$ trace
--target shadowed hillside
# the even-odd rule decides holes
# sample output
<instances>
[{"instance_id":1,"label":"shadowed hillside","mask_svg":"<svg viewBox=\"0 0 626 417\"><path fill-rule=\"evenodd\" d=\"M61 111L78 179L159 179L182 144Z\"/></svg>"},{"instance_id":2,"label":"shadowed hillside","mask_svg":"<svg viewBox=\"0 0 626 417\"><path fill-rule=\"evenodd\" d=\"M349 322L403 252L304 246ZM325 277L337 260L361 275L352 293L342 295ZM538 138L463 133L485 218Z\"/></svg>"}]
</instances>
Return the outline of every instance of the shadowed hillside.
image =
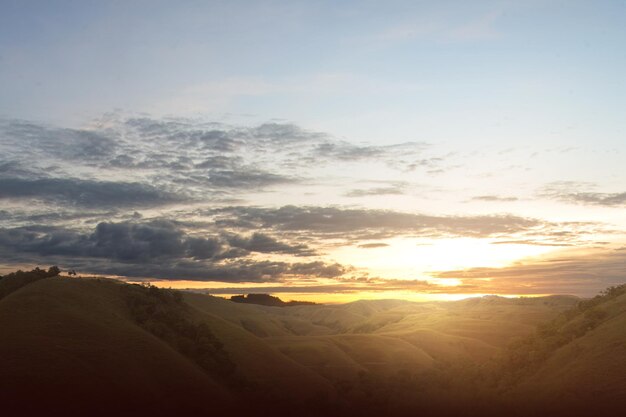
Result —
<instances>
[{"instance_id":1,"label":"shadowed hillside","mask_svg":"<svg viewBox=\"0 0 626 417\"><path fill-rule=\"evenodd\" d=\"M177 412L201 413L210 409L225 409L231 397L212 373L207 373L188 356L180 353L174 345L139 326L132 310L127 305L127 291L135 289L106 280L46 278L22 287L0 301L0 356L2 360L0 383L0 396L3 404L27 414L44 411L49 408L71 413L105 414L111 412L138 412L154 410L165 414ZM213 404L207 408L207 399Z\"/></svg>"},{"instance_id":2,"label":"shadowed hillside","mask_svg":"<svg viewBox=\"0 0 626 417\"><path fill-rule=\"evenodd\" d=\"M473 298L455 302L415 303L397 300L362 301L341 305L303 305L287 308L241 303L204 295L125 284L113 280L64 278L54 269L10 274L0 278L0 358L0 401L27 416L53 408L69 414L235 415L502 415L593 415L594 411L609 412L622 404L626 394L626 286L615 287L588 301L566 296L511 299L496 297Z\"/></svg>"}]
</instances>

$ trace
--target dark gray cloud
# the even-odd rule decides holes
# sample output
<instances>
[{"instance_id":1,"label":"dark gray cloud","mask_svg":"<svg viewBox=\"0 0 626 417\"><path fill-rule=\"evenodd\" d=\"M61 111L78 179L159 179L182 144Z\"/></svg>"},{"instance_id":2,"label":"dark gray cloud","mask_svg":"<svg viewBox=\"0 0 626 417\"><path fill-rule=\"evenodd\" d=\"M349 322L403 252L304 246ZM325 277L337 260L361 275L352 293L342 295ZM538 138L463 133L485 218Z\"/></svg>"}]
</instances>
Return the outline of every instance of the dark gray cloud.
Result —
<instances>
[{"instance_id":1,"label":"dark gray cloud","mask_svg":"<svg viewBox=\"0 0 626 417\"><path fill-rule=\"evenodd\" d=\"M0 177L10 177L27 178L38 174L34 172L32 168L25 167L21 162L13 160L7 161L0 161Z\"/></svg>"},{"instance_id":2,"label":"dark gray cloud","mask_svg":"<svg viewBox=\"0 0 626 417\"><path fill-rule=\"evenodd\" d=\"M214 155L216 156L212 156L206 157L203 161L196 164L194 168L207 169L213 169L224 170L229 169L231 170L243 164L243 158L236 156Z\"/></svg>"},{"instance_id":3,"label":"dark gray cloud","mask_svg":"<svg viewBox=\"0 0 626 417\"><path fill-rule=\"evenodd\" d=\"M160 190L151 185L131 182L118 182L87 180L72 178L47 178L33 179L11 178L0 178L0 199L32 198L91 208L114 207L152 206L184 201L187 200L182 196Z\"/></svg>"},{"instance_id":4,"label":"dark gray cloud","mask_svg":"<svg viewBox=\"0 0 626 417\"><path fill-rule=\"evenodd\" d=\"M109 262L92 262L74 263L74 268L92 273L130 277L175 280L213 281L240 283L250 282L254 283L267 282L280 282L289 277L297 276L301 277L303 272L310 273L309 277L324 278L336 278L335 274L341 270L330 267L323 263L313 265L307 264L272 261L256 261L241 259L237 259L221 263L202 262L190 260L181 260L165 264L133 264Z\"/></svg>"},{"instance_id":5,"label":"dark gray cloud","mask_svg":"<svg viewBox=\"0 0 626 417\"><path fill-rule=\"evenodd\" d=\"M292 264L290 271L292 274L325 278L335 278L344 274L352 269L337 263L330 264L320 261L315 261L313 262Z\"/></svg>"},{"instance_id":6,"label":"dark gray cloud","mask_svg":"<svg viewBox=\"0 0 626 417\"><path fill-rule=\"evenodd\" d=\"M6 226L10 227L14 227L18 225L39 225L43 224L47 225L70 224L74 224L82 222L90 223L98 219L102 220L114 218L119 216L120 212L116 209L102 210L86 210L82 207L78 207L74 210L67 210L51 211L45 207L27 211L23 209L8 211L4 210L0 210L0 222Z\"/></svg>"},{"instance_id":7,"label":"dark gray cloud","mask_svg":"<svg viewBox=\"0 0 626 417\"><path fill-rule=\"evenodd\" d=\"M254 189L258 189L273 185L293 183L298 181L296 179L281 175L255 170L240 171L230 170L212 170L208 176L208 183L217 187L222 188Z\"/></svg>"},{"instance_id":8,"label":"dark gray cloud","mask_svg":"<svg viewBox=\"0 0 626 417\"><path fill-rule=\"evenodd\" d=\"M245 236L233 234L226 234L225 237L229 244L233 247L243 249L247 251L265 253L275 253L290 254L302 256L307 256L314 255L315 251L302 244L293 245L281 242L274 238L262 233L256 232L249 236Z\"/></svg>"},{"instance_id":9,"label":"dark gray cloud","mask_svg":"<svg viewBox=\"0 0 626 417\"><path fill-rule=\"evenodd\" d=\"M336 264L327 264L322 262L294 263L252 260L248 255L252 252L263 253L276 253L303 256L315 255L314 251L302 244L291 245L265 234L255 233L249 236L242 236L233 233L209 236L194 236L185 231L178 222L166 220L153 220L142 222L128 221L119 223L101 222L89 233L51 226L33 226L0 229L0 254L5 261L16 263L35 260L43 262L54 263L94 273L112 273L126 276L167 278L176 279L223 280L236 282L274 280L288 274L318 277L336 277L348 269Z\"/></svg>"},{"instance_id":10,"label":"dark gray cloud","mask_svg":"<svg viewBox=\"0 0 626 417\"><path fill-rule=\"evenodd\" d=\"M351 236L360 238L393 236L399 234L440 235L455 235L483 237L523 232L546 226L545 222L536 219L507 215L477 216L436 216L407 213L385 210L347 209L332 207L310 207L284 206L278 209L253 207L230 207L211 211L216 217L216 224L226 227L275 229L280 231L299 232L309 232L319 235L341 235L345 237Z\"/></svg>"},{"instance_id":11,"label":"dark gray cloud","mask_svg":"<svg viewBox=\"0 0 626 417\"><path fill-rule=\"evenodd\" d=\"M221 236L200 237L189 235L177 222L166 220L153 220L144 222L127 221L118 223L100 222L92 233L84 233L60 227L44 226L31 226L9 229L0 229L0 245L20 251L34 253L40 255L58 255L103 258L121 261L138 262L149 262L159 259L186 258L201 259L222 259L246 256L249 252L294 254L299 255L314 255L313 251L303 244L291 245L261 233L255 233L250 236L243 236L231 233Z\"/></svg>"},{"instance_id":12,"label":"dark gray cloud","mask_svg":"<svg viewBox=\"0 0 626 417\"><path fill-rule=\"evenodd\" d=\"M104 158L112 154L116 148L116 141L101 132L90 130L82 130L52 127L37 123L15 120L2 120L0 124L0 133L5 149L11 149L29 154L35 153L39 156L48 158L54 157L69 161L89 161Z\"/></svg>"},{"instance_id":13,"label":"dark gray cloud","mask_svg":"<svg viewBox=\"0 0 626 417\"><path fill-rule=\"evenodd\" d=\"M109 223L103 222L98 224L94 231L88 234L58 227L49 227L34 226L0 230L0 244L6 249L12 249L18 252L25 252L41 256L56 255L70 257L84 257L103 258L122 261L149 261L159 257L168 258L182 256L185 252L182 239L182 232L171 223L163 222L153 222L146 224L120 223Z\"/></svg>"}]
</instances>

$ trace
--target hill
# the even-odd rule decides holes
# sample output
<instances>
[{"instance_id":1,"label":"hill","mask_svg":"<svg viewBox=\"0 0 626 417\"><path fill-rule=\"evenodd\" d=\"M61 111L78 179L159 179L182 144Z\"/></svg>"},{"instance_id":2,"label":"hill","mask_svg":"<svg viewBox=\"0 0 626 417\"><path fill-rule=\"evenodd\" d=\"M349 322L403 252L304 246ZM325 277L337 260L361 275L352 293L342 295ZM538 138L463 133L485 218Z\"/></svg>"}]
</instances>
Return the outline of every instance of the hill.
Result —
<instances>
[{"instance_id":1,"label":"hill","mask_svg":"<svg viewBox=\"0 0 626 417\"><path fill-rule=\"evenodd\" d=\"M168 414L179 412L197 414L210 409L205 405L208 399L216 409L226 409L230 401L230 394L222 388L222 384L168 344L134 322L119 291L120 285L113 282L47 278L23 287L0 301L0 357L2 361L0 372L0 396L3 406L31 415L51 408L74 414L89 410L88 414L125 413L152 411Z\"/></svg>"},{"instance_id":2,"label":"hill","mask_svg":"<svg viewBox=\"0 0 626 417\"><path fill-rule=\"evenodd\" d=\"M286 358L246 331L217 318L197 311L189 306L180 298L181 305L173 309L175 292L119 283L113 280L47 277L23 286L0 300L0 359L0 402L9 409L22 411L21 415L33 415L53 408L69 414L111 415L149 414L156 415L240 415L249 411L245 404L259 402L269 409L287 408L291 402L306 402L325 389L328 396L332 388L325 380ZM5 286L14 276L0 280ZM247 399L243 404L239 401L243 396ZM190 339L184 335L194 333Z\"/></svg>"},{"instance_id":3,"label":"hill","mask_svg":"<svg viewBox=\"0 0 626 417\"><path fill-rule=\"evenodd\" d=\"M287 308L237 302L195 293L185 293L103 279L62 278L54 269L7 275L0 279L0 402L15 415L33 415L53 409L68 415L275 415L478 415L560 415L592 415L599 410L607 413L623 403L626 391L626 286L613 288L589 301L567 296L510 299L490 296L451 302L416 303L398 300L361 301L340 305L298 305Z\"/></svg>"},{"instance_id":4,"label":"hill","mask_svg":"<svg viewBox=\"0 0 626 417\"><path fill-rule=\"evenodd\" d=\"M528 398L548 409L553 408L559 409L563 404L567 404L570 412L614 413L626 404L626 285L610 288L595 298L579 303L576 308L567 311L551 322L544 324L533 337L522 340L512 346L505 356L503 381L513 384L510 395L514 398Z\"/></svg>"}]
</instances>

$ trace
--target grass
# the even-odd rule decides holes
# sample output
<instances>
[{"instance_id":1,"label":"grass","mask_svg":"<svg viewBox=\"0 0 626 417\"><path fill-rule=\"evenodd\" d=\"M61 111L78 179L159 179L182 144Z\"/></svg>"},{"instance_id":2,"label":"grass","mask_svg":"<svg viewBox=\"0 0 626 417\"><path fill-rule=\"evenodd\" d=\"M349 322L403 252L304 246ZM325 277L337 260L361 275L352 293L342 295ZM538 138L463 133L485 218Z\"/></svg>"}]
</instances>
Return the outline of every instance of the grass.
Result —
<instances>
[{"instance_id":1,"label":"grass","mask_svg":"<svg viewBox=\"0 0 626 417\"><path fill-rule=\"evenodd\" d=\"M585 415L591 403L608 413L626 394L626 286L614 287L587 301L564 296L523 299L488 298L436 303L414 303L394 300L364 301L342 305L303 305L286 308L238 303L204 295L126 284L104 279L73 279L50 276L51 271L16 272L0 279L0 359L0 402L25 408L32 414L56 407L70 414L93 414L99 410L111 414L136 413L202 415L369 415L442 415L464 411L465 415L530 415L544 409L555 415L564 410L573 415Z\"/></svg>"}]
</instances>

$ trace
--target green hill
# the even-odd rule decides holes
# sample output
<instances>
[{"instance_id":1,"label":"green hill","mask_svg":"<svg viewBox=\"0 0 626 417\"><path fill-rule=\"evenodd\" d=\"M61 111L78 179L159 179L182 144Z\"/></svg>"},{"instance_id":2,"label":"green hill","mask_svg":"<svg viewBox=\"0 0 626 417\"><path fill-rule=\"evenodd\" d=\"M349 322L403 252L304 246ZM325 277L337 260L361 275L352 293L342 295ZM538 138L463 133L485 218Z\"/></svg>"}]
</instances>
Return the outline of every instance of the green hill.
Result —
<instances>
[{"instance_id":1,"label":"green hill","mask_svg":"<svg viewBox=\"0 0 626 417\"><path fill-rule=\"evenodd\" d=\"M543 325L534 337L523 340L512 347L505 358L505 382L512 374L519 379L514 382L511 394L515 399L524 398L532 398L534 403L541 404L548 408L560 408L562 404L568 404L571 411L587 410L591 413L613 412L626 406L626 285L609 289L602 295L584 302L551 322Z\"/></svg>"},{"instance_id":2,"label":"green hill","mask_svg":"<svg viewBox=\"0 0 626 417\"><path fill-rule=\"evenodd\" d=\"M53 410L69 415L267 415L275 416L356 415L524 415L594 415L595 411L611 412L626 396L626 286L614 288L589 301L566 296L510 299L492 296L451 302L416 303L397 300L362 301L341 305L300 305L287 308L234 302L211 296L120 283L116 280L61 278L56 270L36 271L0 277L0 403L16 415L37 415Z\"/></svg>"},{"instance_id":3,"label":"green hill","mask_svg":"<svg viewBox=\"0 0 626 417\"><path fill-rule=\"evenodd\" d=\"M0 393L3 405L10 404L27 414L48 409L57 409L75 413L140 412L145 409L158 411L166 414L179 412L196 414L213 408L226 409L232 397L215 379L167 343L137 325L131 317L119 290L120 285L110 281L81 280L57 278L47 278L21 288L0 301L0 356L2 363L0 370ZM207 401L213 404L207 408Z\"/></svg>"}]
</instances>

